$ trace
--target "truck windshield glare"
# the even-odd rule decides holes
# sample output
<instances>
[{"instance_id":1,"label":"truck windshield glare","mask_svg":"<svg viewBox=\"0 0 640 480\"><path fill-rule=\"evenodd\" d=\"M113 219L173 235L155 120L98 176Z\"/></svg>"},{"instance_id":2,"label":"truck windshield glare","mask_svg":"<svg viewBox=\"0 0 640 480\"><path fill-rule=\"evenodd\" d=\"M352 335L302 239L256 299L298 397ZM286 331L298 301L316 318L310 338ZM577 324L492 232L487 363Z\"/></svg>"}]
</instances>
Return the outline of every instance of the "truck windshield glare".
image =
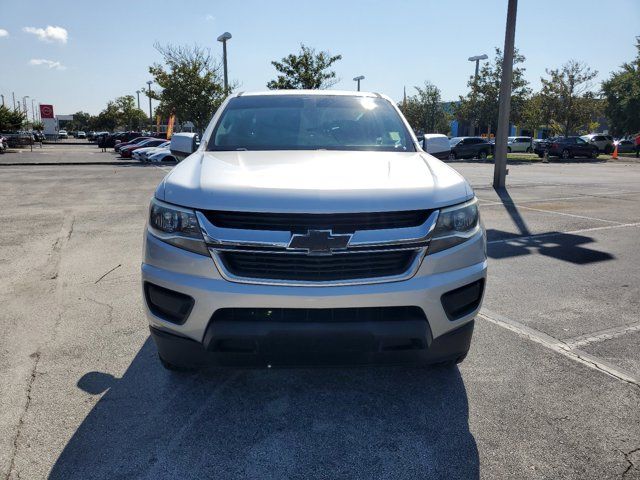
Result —
<instances>
[{"instance_id":1,"label":"truck windshield glare","mask_svg":"<svg viewBox=\"0 0 640 480\"><path fill-rule=\"evenodd\" d=\"M218 151L249 150L318 150L403 151L416 151L409 133L397 112L387 100L380 98L353 96L258 95L233 98L227 105L210 138L208 150Z\"/></svg>"}]
</instances>

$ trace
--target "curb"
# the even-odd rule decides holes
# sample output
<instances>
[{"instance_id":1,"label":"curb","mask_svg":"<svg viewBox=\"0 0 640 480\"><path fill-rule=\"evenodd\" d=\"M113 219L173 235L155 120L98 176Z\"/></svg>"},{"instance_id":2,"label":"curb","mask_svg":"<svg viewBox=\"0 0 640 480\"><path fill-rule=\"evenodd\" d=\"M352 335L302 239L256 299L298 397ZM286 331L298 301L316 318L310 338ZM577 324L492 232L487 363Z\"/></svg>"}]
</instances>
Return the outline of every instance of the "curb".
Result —
<instances>
[{"instance_id":1,"label":"curb","mask_svg":"<svg viewBox=\"0 0 640 480\"><path fill-rule=\"evenodd\" d=\"M87 165L91 166L100 165L114 166L121 165L127 166L138 165L144 165L146 164L137 161L133 162L117 162L114 161L110 162L9 162L5 163L0 161L0 167L5 166L80 166Z\"/></svg>"}]
</instances>

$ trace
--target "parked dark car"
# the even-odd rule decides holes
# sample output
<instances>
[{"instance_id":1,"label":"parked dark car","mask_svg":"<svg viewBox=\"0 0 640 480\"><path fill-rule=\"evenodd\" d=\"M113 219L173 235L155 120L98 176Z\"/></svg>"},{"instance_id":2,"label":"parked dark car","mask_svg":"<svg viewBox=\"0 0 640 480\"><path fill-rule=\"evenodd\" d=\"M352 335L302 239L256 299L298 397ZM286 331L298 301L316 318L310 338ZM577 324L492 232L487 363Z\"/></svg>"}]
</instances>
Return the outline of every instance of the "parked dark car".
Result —
<instances>
[{"instance_id":1,"label":"parked dark car","mask_svg":"<svg viewBox=\"0 0 640 480\"><path fill-rule=\"evenodd\" d=\"M592 144L585 142L582 138L574 136L568 137L555 137L539 141L534 143L534 151L541 159L547 150L549 157L559 157L565 159L580 157L597 158L599 151L598 147Z\"/></svg>"},{"instance_id":2,"label":"parked dark car","mask_svg":"<svg viewBox=\"0 0 640 480\"><path fill-rule=\"evenodd\" d=\"M479 137L454 137L450 139L451 151L448 159L471 158L476 158L485 159L493 153L493 147L485 138Z\"/></svg>"},{"instance_id":3,"label":"parked dark car","mask_svg":"<svg viewBox=\"0 0 640 480\"><path fill-rule=\"evenodd\" d=\"M130 145L135 145L147 140L151 138L151 137L142 136L138 136L138 137L132 139L128 141L123 140L119 143L118 143L114 146L114 150L117 152L121 152L122 148L126 147Z\"/></svg>"},{"instance_id":4,"label":"parked dark car","mask_svg":"<svg viewBox=\"0 0 640 480\"><path fill-rule=\"evenodd\" d=\"M618 148L618 153L634 153L635 151L635 144L634 140L628 139L623 139L615 142L615 146L616 144Z\"/></svg>"}]
</instances>

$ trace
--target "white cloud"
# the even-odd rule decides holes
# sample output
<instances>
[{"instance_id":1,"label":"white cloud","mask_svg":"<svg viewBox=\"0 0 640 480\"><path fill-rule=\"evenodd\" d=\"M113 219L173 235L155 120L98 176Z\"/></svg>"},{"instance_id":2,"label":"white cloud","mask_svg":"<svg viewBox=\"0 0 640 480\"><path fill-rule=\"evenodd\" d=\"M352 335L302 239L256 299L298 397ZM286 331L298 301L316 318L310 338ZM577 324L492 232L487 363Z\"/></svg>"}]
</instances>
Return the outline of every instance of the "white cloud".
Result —
<instances>
[{"instance_id":1,"label":"white cloud","mask_svg":"<svg viewBox=\"0 0 640 480\"><path fill-rule=\"evenodd\" d=\"M64 70L67 68L58 61L54 61L45 59L31 59L29 62L30 65L35 66L45 66L49 68L49 69Z\"/></svg>"},{"instance_id":2,"label":"white cloud","mask_svg":"<svg viewBox=\"0 0 640 480\"><path fill-rule=\"evenodd\" d=\"M215 18L212 14L208 14L205 16L205 20L209 22L213 22L215 19Z\"/></svg>"},{"instance_id":3,"label":"white cloud","mask_svg":"<svg viewBox=\"0 0 640 480\"><path fill-rule=\"evenodd\" d=\"M49 25L45 28L28 27L24 27L23 30L24 32L36 35L40 40L48 42L54 42L54 41L66 44L68 39L68 33L66 29L62 27Z\"/></svg>"},{"instance_id":4,"label":"white cloud","mask_svg":"<svg viewBox=\"0 0 640 480\"><path fill-rule=\"evenodd\" d=\"M0 28L0 38L4 37L8 37L9 36L9 32L7 30Z\"/></svg>"}]
</instances>

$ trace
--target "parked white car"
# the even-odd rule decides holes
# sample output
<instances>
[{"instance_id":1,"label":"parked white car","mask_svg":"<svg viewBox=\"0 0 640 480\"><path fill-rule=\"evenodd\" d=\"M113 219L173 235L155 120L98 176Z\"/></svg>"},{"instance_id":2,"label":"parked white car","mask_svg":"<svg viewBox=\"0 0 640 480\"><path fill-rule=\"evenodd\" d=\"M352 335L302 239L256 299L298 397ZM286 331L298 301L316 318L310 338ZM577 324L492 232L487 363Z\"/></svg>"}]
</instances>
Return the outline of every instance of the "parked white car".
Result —
<instances>
[{"instance_id":1,"label":"parked white car","mask_svg":"<svg viewBox=\"0 0 640 480\"><path fill-rule=\"evenodd\" d=\"M516 152L533 153L532 137L514 136L509 136L507 144L507 149L509 153Z\"/></svg>"},{"instance_id":2,"label":"parked white car","mask_svg":"<svg viewBox=\"0 0 640 480\"><path fill-rule=\"evenodd\" d=\"M422 147L424 151L441 160L444 160L449 158L451 150L450 142L447 136L442 134L424 134L422 141Z\"/></svg>"},{"instance_id":3,"label":"parked white car","mask_svg":"<svg viewBox=\"0 0 640 480\"><path fill-rule=\"evenodd\" d=\"M167 161L177 161L175 156L171 152L170 148L163 148L148 155L147 160L152 163L157 163Z\"/></svg>"},{"instance_id":4,"label":"parked white car","mask_svg":"<svg viewBox=\"0 0 640 480\"><path fill-rule=\"evenodd\" d=\"M586 142L596 146L600 152L607 154L613 152L614 147L614 143L612 135L600 134L590 134L579 137Z\"/></svg>"},{"instance_id":5,"label":"parked white car","mask_svg":"<svg viewBox=\"0 0 640 480\"><path fill-rule=\"evenodd\" d=\"M142 148L135 150L132 154L132 158L136 160L143 161L147 161L148 156L156 152L161 149L165 149L169 147L171 142L167 141L155 147L148 147Z\"/></svg>"},{"instance_id":6,"label":"parked white car","mask_svg":"<svg viewBox=\"0 0 640 480\"><path fill-rule=\"evenodd\" d=\"M68 132L65 130L59 130L58 134L58 138L61 139L67 139L68 137Z\"/></svg>"}]
</instances>

